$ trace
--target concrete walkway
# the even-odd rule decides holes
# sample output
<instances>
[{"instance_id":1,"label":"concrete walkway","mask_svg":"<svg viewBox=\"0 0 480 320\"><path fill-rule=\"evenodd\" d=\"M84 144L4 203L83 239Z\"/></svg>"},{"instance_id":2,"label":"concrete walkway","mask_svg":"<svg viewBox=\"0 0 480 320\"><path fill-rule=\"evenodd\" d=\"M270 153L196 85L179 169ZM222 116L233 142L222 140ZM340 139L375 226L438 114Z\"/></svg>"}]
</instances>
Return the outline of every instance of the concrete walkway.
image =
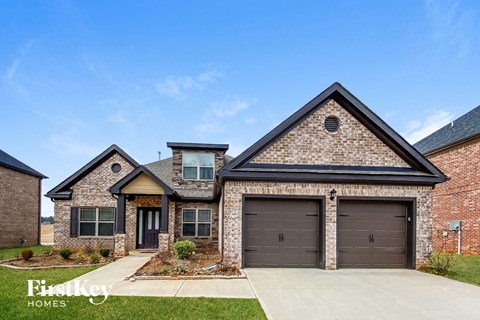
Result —
<instances>
[{"instance_id":1,"label":"concrete walkway","mask_svg":"<svg viewBox=\"0 0 480 320\"><path fill-rule=\"evenodd\" d=\"M222 279L200 280L141 280L131 281L126 279L149 260L153 254L135 253L69 281L87 281L84 286L88 290L93 286L102 286L113 287L108 295L127 296L148 296L171 297L204 297L227 298L256 298L247 279Z\"/></svg>"},{"instance_id":2,"label":"concrete walkway","mask_svg":"<svg viewBox=\"0 0 480 320\"><path fill-rule=\"evenodd\" d=\"M480 287L412 270L391 270L345 269L330 271L315 269L245 269L248 279L266 314L269 319L340 319L344 320L379 319L398 320L458 319L467 320L480 319Z\"/></svg>"}]
</instances>

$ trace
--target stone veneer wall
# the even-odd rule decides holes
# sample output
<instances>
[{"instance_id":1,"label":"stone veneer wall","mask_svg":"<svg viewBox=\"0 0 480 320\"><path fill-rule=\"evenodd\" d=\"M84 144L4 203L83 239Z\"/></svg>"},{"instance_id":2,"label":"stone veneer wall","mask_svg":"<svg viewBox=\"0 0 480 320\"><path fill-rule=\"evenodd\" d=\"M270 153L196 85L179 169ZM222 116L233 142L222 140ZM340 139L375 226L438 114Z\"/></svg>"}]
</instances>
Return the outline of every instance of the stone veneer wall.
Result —
<instances>
[{"instance_id":1,"label":"stone veneer wall","mask_svg":"<svg viewBox=\"0 0 480 320\"><path fill-rule=\"evenodd\" d=\"M215 165L214 176L218 171L224 164L224 151L208 150L201 150L199 151L187 149L182 149L172 148L172 154L173 178L172 176L173 187L175 190L180 189L193 189L197 190L202 189L213 190L215 184L214 180L183 180L182 171L182 156L183 152L190 153L213 153Z\"/></svg>"},{"instance_id":2,"label":"stone veneer wall","mask_svg":"<svg viewBox=\"0 0 480 320\"><path fill-rule=\"evenodd\" d=\"M480 139L476 139L427 156L431 163L432 162L448 176L450 180L437 186L433 193L433 242L435 251L444 249L448 252L457 252L458 248L458 236L457 232L448 230L449 222L453 220L460 220L462 223L462 233L461 252L464 254L480 254L480 173L478 160L480 159Z\"/></svg>"},{"instance_id":3,"label":"stone veneer wall","mask_svg":"<svg viewBox=\"0 0 480 320\"><path fill-rule=\"evenodd\" d=\"M67 247L76 249L84 248L88 246L93 248L104 247L114 249L114 237L70 237L70 212L71 207L117 207L117 201L108 190L113 185L132 171L135 168L121 156L117 153L115 153L73 186L72 200L55 200L55 213L54 240L56 248ZM111 166L115 163L119 163L122 168L120 172L116 173L112 173Z\"/></svg>"},{"instance_id":4,"label":"stone veneer wall","mask_svg":"<svg viewBox=\"0 0 480 320\"><path fill-rule=\"evenodd\" d=\"M175 241L183 240L185 239L192 240L197 246L197 248L208 250L218 250L218 240L219 232L218 234L219 222L219 207L218 203L185 202L176 202L175 205ZM182 229L183 209L212 209L212 222L211 237L182 237Z\"/></svg>"},{"instance_id":5,"label":"stone veneer wall","mask_svg":"<svg viewBox=\"0 0 480 320\"><path fill-rule=\"evenodd\" d=\"M126 252L131 251L136 249L137 222L137 207L161 207L161 202L160 195L156 196L135 196L135 201L126 201L126 213L125 228L127 238L126 241Z\"/></svg>"},{"instance_id":6,"label":"stone veneer wall","mask_svg":"<svg viewBox=\"0 0 480 320\"><path fill-rule=\"evenodd\" d=\"M411 197L417 199L416 218L416 264L426 263L428 254L432 249L432 218L431 214L432 200L432 187L410 186L372 185L338 184L294 183L254 182L226 181L224 188L224 259L235 259L238 264L242 264L242 195L247 194L283 195L316 196L326 196L326 233L325 237L326 245L326 269L336 269L336 233L337 203L328 199L331 188L337 189L337 196L361 196L384 197Z\"/></svg>"},{"instance_id":7,"label":"stone veneer wall","mask_svg":"<svg viewBox=\"0 0 480 320\"><path fill-rule=\"evenodd\" d=\"M6 168L0 166L0 247L8 247L19 246L21 238L26 240L25 245L33 245L38 244L39 238L39 199L41 196L39 193L39 178Z\"/></svg>"},{"instance_id":8,"label":"stone veneer wall","mask_svg":"<svg viewBox=\"0 0 480 320\"><path fill-rule=\"evenodd\" d=\"M336 102L331 99L322 107L315 111L290 131L254 158L251 162L256 163L282 164L325 165L369 166L409 167L406 163L378 138ZM324 128L324 120L329 116L338 117L340 125L337 132L331 133Z\"/></svg>"}]
</instances>

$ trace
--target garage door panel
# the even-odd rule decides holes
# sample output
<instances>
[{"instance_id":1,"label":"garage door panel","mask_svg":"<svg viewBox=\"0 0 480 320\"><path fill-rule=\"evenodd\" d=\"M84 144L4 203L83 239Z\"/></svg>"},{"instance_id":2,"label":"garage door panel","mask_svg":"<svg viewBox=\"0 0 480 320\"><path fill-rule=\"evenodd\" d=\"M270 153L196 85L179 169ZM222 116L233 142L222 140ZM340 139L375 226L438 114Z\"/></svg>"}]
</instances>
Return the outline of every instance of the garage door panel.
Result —
<instances>
[{"instance_id":1,"label":"garage door panel","mask_svg":"<svg viewBox=\"0 0 480 320\"><path fill-rule=\"evenodd\" d=\"M339 202L337 226L338 268L404 268L406 259L406 209L404 204L400 202L380 201L348 201L344 200Z\"/></svg>"},{"instance_id":2,"label":"garage door panel","mask_svg":"<svg viewBox=\"0 0 480 320\"><path fill-rule=\"evenodd\" d=\"M318 264L319 234L319 223L318 203L314 201L309 201L266 199L246 199L245 204L245 230L245 249L244 258L246 267L314 267Z\"/></svg>"}]
</instances>

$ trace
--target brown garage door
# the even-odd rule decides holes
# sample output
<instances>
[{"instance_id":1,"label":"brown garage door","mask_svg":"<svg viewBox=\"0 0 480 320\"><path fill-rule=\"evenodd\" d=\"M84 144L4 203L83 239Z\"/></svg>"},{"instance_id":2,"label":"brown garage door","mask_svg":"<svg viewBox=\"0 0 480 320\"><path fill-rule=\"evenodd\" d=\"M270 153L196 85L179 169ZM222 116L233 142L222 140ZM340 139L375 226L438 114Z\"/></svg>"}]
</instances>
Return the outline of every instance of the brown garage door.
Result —
<instances>
[{"instance_id":1,"label":"brown garage door","mask_svg":"<svg viewBox=\"0 0 480 320\"><path fill-rule=\"evenodd\" d=\"M338 263L338 268L405 268L407 252L406 247L407 242L406 239L407 234L406 227L406 206L400 202L378 201L340 201L338 210L337 233Z\"/></svg>"},{"instance_id":2,"label":"brown garage door","mask_svg":"<svg viewBox=\"0 0 480 320\"><path fill-rule=\"evenodd\" d=\"M317 202L313 201L285 200L259 199L247 199L245 203L244 214L244 263L246 267L317 267L319 259L319 207Z\"/></svg>"}]
</instances>

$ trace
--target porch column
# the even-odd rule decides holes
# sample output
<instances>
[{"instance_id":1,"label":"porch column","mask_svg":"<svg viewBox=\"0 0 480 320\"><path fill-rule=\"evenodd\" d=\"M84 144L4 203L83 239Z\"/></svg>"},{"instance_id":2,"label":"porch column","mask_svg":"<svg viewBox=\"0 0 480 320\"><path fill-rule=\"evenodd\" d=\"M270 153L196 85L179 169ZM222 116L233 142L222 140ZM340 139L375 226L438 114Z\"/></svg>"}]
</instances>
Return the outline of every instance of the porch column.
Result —
<instances>
[{"instance_id":1,"label":"porch column","mask_svg":"<svg viewBox=\"0 0 480 320\"><path fill-rule=\"evenodd\" d=\"M169 211L168 198L166 194L162 194L161 197L162 206L161 223L161 228L160 233L168 233L169 213Z\"/></svg>"},{"instance_id":2,"label":"porch column","mask_svg":"<svg viewBox=\"0 0 480 320\"><path fill-rule=\"evenodd\" d=\"M124 234L125 232L125 213L126 203L125 196L124 194L120 194L119 196L118 194L117 204L116 225L116 233L120 233Z\"/></svg>"}]
</instances>

